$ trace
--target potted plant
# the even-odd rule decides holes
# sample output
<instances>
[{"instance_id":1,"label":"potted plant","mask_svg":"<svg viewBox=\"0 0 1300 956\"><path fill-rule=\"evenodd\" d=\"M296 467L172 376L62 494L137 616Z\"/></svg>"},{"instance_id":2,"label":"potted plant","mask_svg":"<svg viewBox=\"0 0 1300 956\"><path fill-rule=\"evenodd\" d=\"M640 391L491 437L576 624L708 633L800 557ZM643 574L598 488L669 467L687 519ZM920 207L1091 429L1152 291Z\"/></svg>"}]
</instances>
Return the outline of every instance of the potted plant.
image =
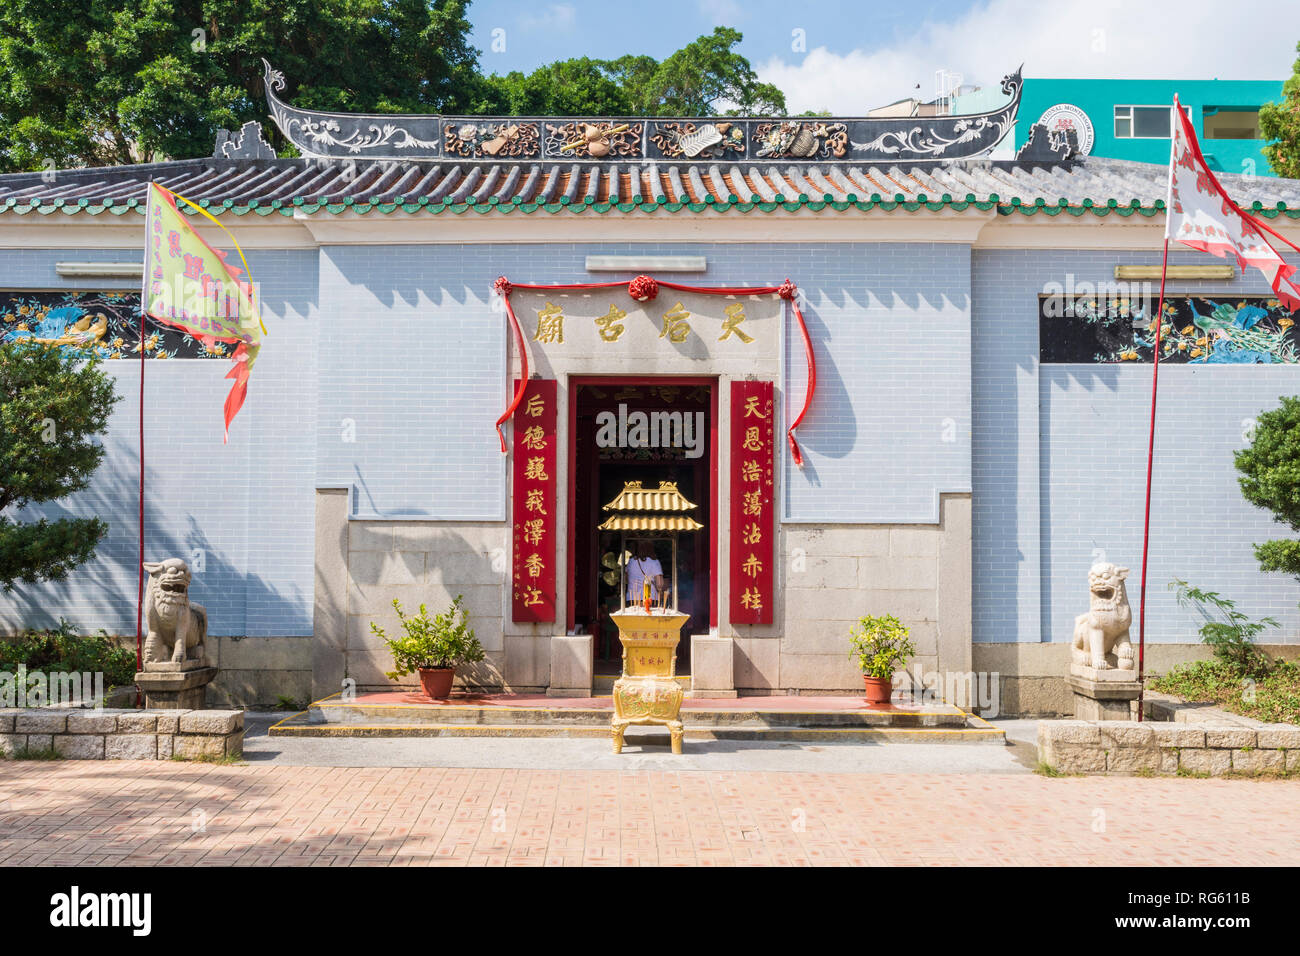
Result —
<instances>
[{"instance_id":1,"label":"potted plant","mask_svg":"<svg viewBox=\"0 0 1300 956\"><path fill-rule=\"evenodd\" d=\"M432 699L445 699L450 695L456 667L461 664L483 661L484 653L468 623L468 616L463 606L461 595L457 596L449 608L430 619L425 605L421 603L418 615L406 617L397 598L392 602L404 632L403 636L388 638L381 627L371 622L371 630L386 643L394 658L395 670L386 674L392 680L417 670L424 693Z\"/></svg>"},{"instance_id":2,"label":"potted plant","mask_svg":"<svg viewBox=\"0 0 1300 956\"><path fill-rule=\"evenodd\" d=\"M897 667L905 664L915 652L915 647L909 636L909 630L893 615L878 616L864 616L850 632L851 651L850 657L856 656L863 672L867 703L888 703L891 697L893 675Z\"/></svg>"}]
</instances>

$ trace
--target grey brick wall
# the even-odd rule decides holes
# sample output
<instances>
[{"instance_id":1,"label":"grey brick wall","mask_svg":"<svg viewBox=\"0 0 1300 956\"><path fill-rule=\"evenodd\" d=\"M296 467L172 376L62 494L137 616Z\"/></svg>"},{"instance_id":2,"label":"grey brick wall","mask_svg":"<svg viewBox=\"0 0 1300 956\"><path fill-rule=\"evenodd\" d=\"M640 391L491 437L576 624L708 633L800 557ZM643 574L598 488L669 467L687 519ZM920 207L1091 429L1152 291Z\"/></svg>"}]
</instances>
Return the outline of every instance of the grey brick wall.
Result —
<instances>
[{"instance_id":1,"label":"grey brick wall","mask_svg":"<svg viewBox=\"0 0 1300 956\"><path fill-rule=\"evenodd\" d=\"M260 283L268 337L251 378L247 402L233 423L229 445L222 445L222 408L230 383L224 377L231 365L225 360L149 360L146 372L146 557L183 556L194 564L193 551L202 550L203 570L195 573L190 596L207 607L213 635L310 635L312 611L314 493L313 484L317 311L317 254L313 251L248 251L252 275ZM65 581L21 586L0 597L0 633L55 623L60 615L83 627L134 635L136 602L139 362L105 362L123 398L114 411L105 442L106 456L89 489L38 510L52 517L101 515L111 527L95 558ZM141 261L142 251L84 250L0 250L0 289L138 288L138 282L64 281L54 273L56 261Z\"/></svg>"},{"instance_id":2,"label":"grey brick wall","mask_svg":"<svg viewBox=\"0 0 1300 956\"><path fill-rule=\"evenodd\" d=\"M1069 640L1074 616L1086 608L1087 567L1100 555L1133 569L1128 584L1137 623L1151 366L1038 365L1038 295L1048 282L1112 282L1115 263L1159 264L1159 249L1148 251L975 251L973 258L973 335L974 633L976 642ZM1243 422L1300 389L1300 367L1166 365L1161 369L1146 632L1150 641L1196 641L1200 618L1177 606L1166 585L1177 576L1236 600L1246 614L1276 616L1284 626L1264 639L1288 642L1300 637L1300 585L1286 576L1261 574L1250 545L1285 531L1241 498L1231 452L1244 446ZM1171 293L1269 294L1268 287L1256 272L1227 283L1185 282L1170 284ZM1171 251L1170 263L1202 264L1211 260L1203 255Z\"/></svg>"}]
</instances>

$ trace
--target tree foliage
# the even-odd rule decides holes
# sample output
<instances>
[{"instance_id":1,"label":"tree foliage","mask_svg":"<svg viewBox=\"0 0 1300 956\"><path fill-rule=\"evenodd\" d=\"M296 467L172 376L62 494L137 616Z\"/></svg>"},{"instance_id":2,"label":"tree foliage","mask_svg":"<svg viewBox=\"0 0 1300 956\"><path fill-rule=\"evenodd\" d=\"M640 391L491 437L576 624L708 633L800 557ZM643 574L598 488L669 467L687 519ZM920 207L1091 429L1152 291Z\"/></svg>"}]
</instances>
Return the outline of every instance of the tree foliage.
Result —
<instances>
[{"instance_id":1,"label":"tree foliage","mask_svg":"<svg viewBox=\"0 0 1300 956\"><path fill-rule=\"evenodd\" d=\"M647 55L627 55L611 60L578 58L555 62L526 74L516 71L503 76L491 75L482 78L477 106L480 112L516 115L608 116L629 115L702 117L718 115L785 114L785 95L773 84L760 82L748 59L733 49L743 38L741 31L719 26L710 34L701 36L660 62Z\"/></svg>"},{"instance_id":2,"label":"tree foliage","mask_svg":"<svg viewBox=\"0 0 1300 956\"><path fill-rule=\"evenodd\" d=\"M117 400L112 379L100 369L98 359L84 360L72 351L21 342L0 345L0 588L10 591L15 581L57 580L90 558L109 527L101 518L63 518L21 522L5 510L60 499L87 487L105 452L95 438L106 429L110 413Z\"/></svg>"},{"instance_id":3,"label":"tree foliage","mask_svg":"<svg viewBox=\"0 0 1300 956\"><path fill-rule=\"evenodd\" d=\"M1253 441L1249 447L1234 453L1235 466L1241 473L1239 484L1246 500L1273 513L1275 520L1295 531L1300 531L1300 397L1283 397L1281 407L1258 415ZM1255 546L1255 553L1263 570L1284 572L1300 577L1300 540L1287 538L1268 541Z\"/></svg>"},{"instance_id":4,"label":"tree foliage","mask_svg":"<svg viewBox=\"0 0 1300 956\"><path fill-rule=\"evenodd\" d=\"M141 160L211 156L218 128L233 129L247 120L261 121L269 136L279 135L267 118L260 58L264 56L294 81L294 103L310 109L386 112L458 112L469 108L476 85L477 52L468 44L467 0L151 0L59 0L5 0L0 6L0 170L120 164Z\"/></svg>"},{"instance_id":5,"label":"tree foliage","mask_svg":"<svg viewBox=\"0 0 1300 956\"><path fill-rule=\"evenodd\" d=\"M1281 102L1265 104L1260 111L1260 127L1262 136L1271 142L1264 144L1263 151L1273 170L1279 177L1300 178L1300 57L1295 61L1293 74L1284 84ZM1300 54L1300 42L1296 51Z\"/></svg>"},{"instance_id":6,"label":"tree foliage","mask_svg":"<svg viewBox=\"0 0 1300 956\"><path fill-rule=\"evenodd\" d=\"M529 72L484 75L478 71L478 51L469 44L468 0L59 0L4 0L0 5L0 172L127 163L211 156L217 132L255 119L283 155L293 152L267 117L261 58L265 57L291 81L290 99L299 108L330 111L579 116L785 114L785 96L774 85L760 82L750 62L735 49L743 34L721 26L660 61L643 54L609 60L577 58L555 62Z\"/></svg>"}]
</instances>

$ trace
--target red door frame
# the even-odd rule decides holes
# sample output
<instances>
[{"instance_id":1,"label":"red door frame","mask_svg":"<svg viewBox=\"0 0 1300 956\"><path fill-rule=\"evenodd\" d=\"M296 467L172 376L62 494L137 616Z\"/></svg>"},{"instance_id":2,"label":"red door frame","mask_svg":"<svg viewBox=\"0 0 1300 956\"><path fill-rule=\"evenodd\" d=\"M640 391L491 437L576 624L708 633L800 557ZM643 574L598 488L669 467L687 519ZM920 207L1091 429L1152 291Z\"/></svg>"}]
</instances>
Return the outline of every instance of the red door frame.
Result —
<instances>
[{"instance_id":1,"label":"red door frame","mask_svg":"<svg viewBox=\"0 0 1300 956\"><path fill-rule=\"evenodd\" d=\"M576 429L577 421L576 388L585 385L605 386L628 385L650 386L655 385L702 386L710 389L710 460L709 464L710 502L708 519L710 560L710 604L709 627L718 627L718 584L719 576L718 553L719 482L718 463L718 433L719 381L717 377L660 376L571 376L567 376L568 421L568 499L567 510L569 530L566 551L567 579L566 608L566 631L574 628L576 619L575 597L576 503Z\"/></svg>"}]
</instances>

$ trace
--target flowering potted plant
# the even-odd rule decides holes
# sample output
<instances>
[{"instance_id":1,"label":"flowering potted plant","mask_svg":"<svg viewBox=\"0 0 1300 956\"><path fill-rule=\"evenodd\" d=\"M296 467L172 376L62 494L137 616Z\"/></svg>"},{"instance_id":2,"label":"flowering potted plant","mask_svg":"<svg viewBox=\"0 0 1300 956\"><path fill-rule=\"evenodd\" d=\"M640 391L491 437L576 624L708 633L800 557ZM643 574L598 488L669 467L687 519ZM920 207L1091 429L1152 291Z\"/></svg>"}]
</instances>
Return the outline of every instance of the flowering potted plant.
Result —
<instances>
[{"instance_id":1,"label":"flowering potted plant","mask_svg":"<svg viewBox=\"0 0 1300 956\"><path fill-rule=\"evenodd\" d=\"M459 594L447 610L429 619L425 604L421 604L418 615L406 617L397 598L392 601L405 634L389 639L381 627L371 622L371 630L386 643L394 658L395 670L386 674L391 680L418 671L423 692L431 698L444 699L450 695L456 667L461 664L483 661L484 653L468 623L468 617Z\"/></svg>"},{"instance_id":2,"label":"flowering potted plant","mask_svg":"<svg viewBox=\"0 0 1300 956\"><path fill-rule=\"evenodd\" d=\"M888 703L891 697L893 675L897 667L906 663L915 652L915 647L909 636L909 630L893 615L879 616L864 616L850 632L851 657L856 656L863 672L867 703Z\"/></svg>"}]
</instances>

